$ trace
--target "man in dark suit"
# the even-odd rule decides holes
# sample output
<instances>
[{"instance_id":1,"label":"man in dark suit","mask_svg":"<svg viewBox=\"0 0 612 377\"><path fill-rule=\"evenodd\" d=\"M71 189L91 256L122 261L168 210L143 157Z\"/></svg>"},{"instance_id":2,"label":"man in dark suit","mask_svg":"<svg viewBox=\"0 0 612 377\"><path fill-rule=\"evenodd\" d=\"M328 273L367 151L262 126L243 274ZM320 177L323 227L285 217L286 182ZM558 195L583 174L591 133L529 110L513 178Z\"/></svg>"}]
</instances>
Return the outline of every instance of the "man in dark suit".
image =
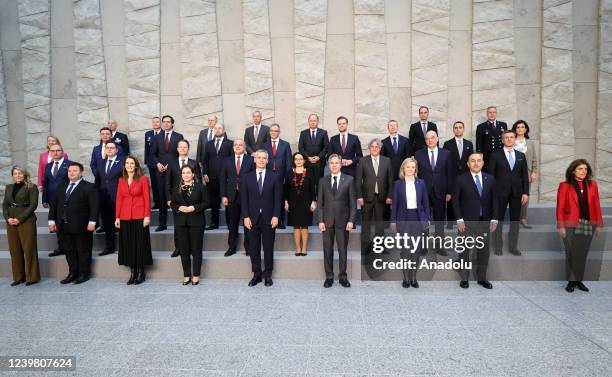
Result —
<instances>
[{"instance_id":1,"label":"man in dark suit","mask_svg":"<svg viewBox=\"0 0 612 377\"><path fill-rule=\"evenodd\" d=\"M177 145L178 158L170 160L168 164L168 169L166 175L165 197L167 198L166 206L171 207L171 203L170 199L174 191L177 190L181 181L181 168L185 165L191 165L195 171L195 179L199 181L202 176L199 166L196 161L188 157L189 149L190 145L188 140L184 139L178 142ZM177 245L179 244L175 227L174 237L175 243L175 248L170 257L176 257L180 255Z\"/></svg>"},{"instance_id":2,"label":"man in dark suit","mask_svg":"<svg viewBox=\"0 0 612 377\"><path fill-rule=\"evenodd\" d=\"M487 108L487 121L477 125L476 132L476 151L483 153L484 163L484 170L488 170L488 164L490 157L494 151L502 149L503 145L502 138L502 133L509 128L506 123L496 119L497 113L496 107L491 106Z\"/></svg>"},{"instance_id":3,"label":"man in dark suit","mask_svg":"<svg viewBox=\"0 0 612 377\"><path fill-rule=\"evenodd\" d=\"M355 177L356 171L356 167L363 155L360 140L356 135L348 133L348 118L341 116L337 118L339 134L333 136L330 140L327 151L327 156L334 154L340 155L341 159L342 173Z\"/></svg>"},{"instance_id":4,"label":"man in dark suit","mask_svg":"<svg viewBox=\"0 0 612 377\"><path fill-rule=\"evenodd\" d=\"M223 256L227 257L235 254L237 248L238 238L238 230L241 218L240 178L254 169L254 162L252 157L245 153L245 144L243 140L238 139L233 141L233 155L224 159L220 174L220 193L222 204L226 207L228 232L228 249ZM248 233L245 227L243 243L246 255L249 255L248 250Z\"/></svg>"},{"instance_id":5,"label":"man in dark suit","mask_svg":"<svg viewBox=\"0 0 612 377\"><path fill-rule=\"evenodd\" d=\"M204 152L202 161L199 161L203 168L203 178L206 183L208 191L211 209L211 220L212 224L205 229L207 230L219 229L219 207L221 202L220 191L220 184L219 180L222 164L225 158L233 155L233 142L227 139L223 124L217 123L214 128L215 132L215 138L207 143ZM226 212L226 223L228 219Z\"/></svg>"},{"instance_id":6,"label":"man in dark suit","mask_svg":"<svg viewBox=\"0 0 612 377\"><path fill-rule=\"evenodd\" d=\"M253 286L262 281L261 258L261 248L263 243L264 263L265 267L263 273L265 281L265 286L271 286L273 282L271 277L273 266L273 253L276 227L278 223L280 214L280 203L282 187L280 182L266 166L268 162L267 152L259 149L254 155L256 169L241 177L240 185L241 209L245 227L249 233L249 255L251 260L253 276L248 285Z\"/></svg>"},{"instance_id":7,"label":"man in dark suit","mask_svg":"<svg viewBox=\"0 0 612 377\"><path fill-rule=\"evenodd\" d=\"M451 193L454 175L453 171L454 165L450 152L448 150L438 148L438 137L436 132L432 130L427 132L425 137L427 148L423 148L415 152L415 157L418 163L418 177L424 180L428 189L430 205L433 211L433 218L435 226L435 235L439 237L444 237L444 221L446 209L446 203L450 201L452 197ZM447 252L442 248L438 248L436 251L439 255L446 256Z\"/></svg>"},{"instance_id":8,"label":"man in dark suit","mask_svg":"<svg viewBox=\"0 0 612 377\"><path fill-rule=\"evenodd\" d=\"M411 124L409 132L409 143L414 154L420 149L426 147L425 136L428 131L434 131L438 134L437 124L428 121L429 111L428 107L422 105L419 109L419 122Z\"/></svg>"},{"instance_id":9,"label":"man in dark suit","mask_svg":"<svg viewBox=\"0 0 612 377\"><path fill-rule=\"evenodd\" d=\"M250 126L246 128L244 135L244 139L246 146L247 153L250 154L260 149L265 142L270 138L269 130L268 126L261 123L262 117L261 112L255 111L252 115L253 122Z\"/></svg>"},{"instance_id":10,"label":"man in dark suit","mask_svg":"<svg viewBox=\"0 0 612 377\"><path fill-rule=\"evenodd\" d=\"M199 134L197 147L196 152L196 161L200 162L204 160L204 153L207 142L215 138L214 126L218 123L218 118L214 115L210 115L207 119L207 126L205 129L201 130ZM201 170L204 167L200 166ZM198 179L202 179L199 176Z\"/></svg>"},{"instance_id":11,"label":"man in dark suit","mask_svg":"<svg viewBox=\"0 0 612 377\"><path fill-rule=\"evenodd\" d=\"M510 219L510 229L508 238L509 244L509 252L514 255L521 255L521 253L517 248L521 205L527 204L529 192L529 178L527 160L525 154L513 148L516 138L514 131L506 130L502 136L504 148L493 152L490 158L487 172L494 177L496 182L495 190L498 198L499 214L500 225L494 239L495 251L495 255L501 255L503 243L502 238L503 221L506 209L509 205Z\"/></svg>"},{"instance_id":12,"label":"man in dark suit","mask_svg":"<svg viewBox=\"0 0 612 377\"><path fill-rule=\"evenodd\" d=\"M130 148L128 136L125 134L117 131L118 126L116 120L110 120L107 122L107 126L112 132L111 138L115 143L117 145L117 149L122 149L126 156L130 154Z\"/></svg>"},{"instance_id":13,"label":"man in dark suit","mask_svg":"<svg viewBox=\"0 0 612 377\"><path fill-rule=\"evenodd\" d=\"M117 155L117 147L114 142L110 141L105 144L106 158L102 162L95 176L95 185L98 191L99 203L99 208L98 213L101 214L104 230L105 228L105 245L104 250L98 255L104 256L115 252L115 228L114 224L116 217L115 209L118 181L123 174L123 159Z\"/></svg>"},{"instance_id":14,"label":"man in dark suit","mask_svg":"<svg viewBox=\"0 0 612 377\"><path fill-rule=\"evenodd\" d=\"M316 114L310 114L308 120L309 128L301 132L298 143L298 150L303 155L306 160L306 166L311 169L316 182L324 175L325 159L329 142L329 138L326 130L318 128L319 120L319 116Z\"/></svg>"},{"instance_id":15,"label":"man in dark suit","mask_svg":"<svg viewBox=\"0 0 612 377\"><path fill-rule=\"evenodd\" d=\"M108 142L112 141L111 136L111 131L108 127L104 127L100 129L100 144L95 146L92 151L90 163L90 167L93 175L95 177L97 173L98 168L106 158L106 150L105 146ZM120 159L124 157L124 152L121 146L117 146L115 143L117 151L117 155Z\"/></svg>"},{"instance_id":16,"label":"man in dark suit","mask_svg":"<svg viewBox=\"0 0 612 377\"><path fill-rule=\"evenodd\" d=\"M160 202L156 174L157 176L157 169L156 165L153 161L152 152L152 146L155 138L161 131L161 118L155 115L152 119L152 129L145 133L145 149L144 153L145 157L145 164L148 168L150 177L151 185L153 196L153 209L159 209L159 204Z\"/></svg>"},{"instance_id":17,"label":"man in dark suit","mask_svg":"<svg viewBox=\"0 0 612 377\"><path fill-rule=\"evenodd\" d=\"M453 202L454 212L457 217L457 224L460 235L476 237L482 237L480 247L475 246L473 250L476 255L476 267L474 273L479 285L488 289L492 289L492 284L487 280L486 275L490 253L489 246L490 232L496 232L498 214L497 199L494 186L495 178L481 171L484 163L482 153L477 152L470 154L468 161L469 171L462 174L457 178L453 195ZM460 288L469 288L469 269L464 269L459 272L461 277ZM459 253L459 259L469 262L471 249Z\"/></svg>"},{"instance_id":18,"label":"man in dark suit","mask_svg":"<svg viewBox=\"0 0 612 377\"><path fill-rule=\"evenodd\" d=\"M167 202L165 186L166 186L166 178L169 162L178 158L177 146L179 141L183 139L183 135L173 130L174 122L174 117L165 114L162 118L162 126L164 131L159 133L153 140L152 145L152 154L151 152L152 163L156 166L157 170L156 176L160 203L159 214L159 223L155 231L159 232L167 229Z\"/></svg>"},{"instance_id":19,"label":"man in dark suit","mask_svg":"<svg viewBox=\"0 0 612 377\"><path fill-rule=\"evenodd\" d=\"M63 183L68 182L68 177L67 173L68 167L71 161L64 159L64 154L62 146L58 144L54 144L49 150L52 160L45 168L43 179L42 204L44 208L49 208L50 203L58 187ZM64 254L64 251L62 250L58 234L58 247L48 255L52 257Z\"/></svg>"},{"instance_id":20,"label":"man in dark suit","mask_svg":"<svg viewBox=\"0 0 612 377\"><path fill-rule=\"evenodd\" d=\"M351 286L347 276L347 252L349 237L349 232L354 226L356 214L356 205L355 184L352 176L341 173L342 158L338 154L333 154L328 159L328 164L331 174L322 178L319 183L318 188L317 208L319 221L319 228L322 232L324 253L324 265L326 276L323 287L328 288L332 286L334 277L333 270L334 238L339 255L339 271L338 278L341 285L347 288Z\"/></svg>"},{"instance_id":21,"label":"man in dark suit","mask_svg":"<svg viewBox=\"0 0 612 377\"><path fill-rule=\"evenodd\" d=\"M284 186L285 177L292 168L292 151L289 143L281 139L280 138L280 126L275 123L270 126L270 139L262 145L262 149L266 150L269 155L267 169L273 172ZM284 194L281 198L281 214L278 227L280 229L285 229L284 220L285 220L284 201Z\"/></svg>"},{"instance_id":22,"label":"man in dark suit","mask_svg":"<svg viewBox=\"0 0 612 377\"><path fill-rule=\"evenodd\" d=\"M384 227L385 215L391 202L393 186L393 180L391 168L391 160L380 154L381 150L381 143L379 139L374 139L367 145L371 154L361 159L357 167L356 180L357 204L361 206L362 210L362 218L361 251L362 255L366 255L371 248L373 237L382 235L384 231ZM374 228L374 232L372 235L372 224Z\"/></svg>"},{"instance_id":23,"label":"man in dark suit","mask_svg":"<svg viewBox=\"0 0 612 377\"><path fill-rule=\"evenodd\" d=\"M381 154L391 160L392 177L394 181L398 179L400 167L403 161L414 154L408 139L398 133L398 123L394 120L390 120L387 125L389 136L382 140L382 147Z\"/></svg>"},{"instance_id":24,"label":"man in dark suit","mask_svg":"<svg viewBox=\"0 0 612 377\"><path fill-rule=\"evenodd\" d=\"M443 146L443 148L451 152L451 156L454 162L454 174L452 187L454 187L454 179L468 170L467 161L470 154L474 152L473 145L471 141L463 138L464 128L464 123L460 121L456 121L453 126L454 138L446 141ZM452 229L452 222L456 220L454 216L452 201L447 204L447 228Z\"/></svg>"},{"instance_id":25,"label":"man in dark suit","mask_svg":"<svg viewBox=\"0 0 612 377\"><path fill-rule=\"evenodd\" d=\"M82 179L83 167L80 163L71 162L67 173L69 182L63 182L56 191L51 202L48 219L50 232L59 232L62 248L65 252L69 268L69 273L66 278L62 280L60 284L66 284L72 282L79 284L89 280L93 235L98 212L98 194L94 184Z\"/></svg>"}]
</instances>

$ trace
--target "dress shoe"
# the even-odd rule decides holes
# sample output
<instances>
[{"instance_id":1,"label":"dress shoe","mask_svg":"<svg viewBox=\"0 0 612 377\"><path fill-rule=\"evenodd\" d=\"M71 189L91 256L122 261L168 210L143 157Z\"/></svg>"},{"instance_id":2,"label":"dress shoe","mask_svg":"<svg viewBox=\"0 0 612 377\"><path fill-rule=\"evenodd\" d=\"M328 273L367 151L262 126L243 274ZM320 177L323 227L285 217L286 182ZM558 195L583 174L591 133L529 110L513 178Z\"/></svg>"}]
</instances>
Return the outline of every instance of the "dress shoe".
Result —
<instances>
[{"instance_id":1,"label":"dress shoe","mask_svg":"<svg viewBox=\"0 0 612 377\"><path fill-rule=\"evenodd\" d=\"M156 227L155 232L160 232L165 230L168 228L164 225L160 225Z\"/></svg>"},{"instance_id":2,"label":"dress shoe","mask_svg":"<svg viewBox=\"0 0 612 377\"><path fill-rule=\"evenodd\" d=\"M254 286L261 282L262 280L261 276L255 276L249 281L248 286L250 287Z\"/></svg>"},{"instance_id":3,"label":"dress shoe","mask_svg":"<svg viewBox=\"0 0 612 377\"><path fill-rule=\"evenodd\" d=\"M136 278L134 282L135 285L138 285L144 282L145 280L145 276L146 276L144 267L140 268L137 268L137 274Z\"/></svg>"},{"instance_id":4,"label":"dress shoe","mask_svg":"<svg viewBox=\"0 0 612 377\"><path fill-rule=\"evenodd\" d=\"M460 284L460 287L465 289L469 288L469 282L467 281L465 281L461 280L459 286Z\"/></svg>"},{"instance_id":5,"label":"dress shoe","mask_svg":"<svg viewBox=\"0 0 612 377\"><path fill-rule=\"evenodd\" d=\"M192 279L192 283L191 281L192 285L195 285L193 286L198 285L199 285L200 281L201 280L193 281Z\"/></svg>"},{"instance_id":6,"label":"dress shoe","mask_svg":"<svg viewBox=\"0 0 612 377\"><path fill-rule=\"evenodd\" d=\"M333 279L326 279L323 284L324 288L330 288L333 284Z\"/></svg>"},{"instance_id":7,"label":"dress shoe","mask_svg":"<svg viewBox=\"0 0 612 377\"><path fill-rule=\"evenodd\" d=\"M107 255L112 254L116 251L113 250L104 250L98 254L100 255L98 256L103 256Z\"/></svg>"},{"instance_id":8,"label":"dress shoe","mask_svg":"<svg viewBox=\"0 0 612 377\"><path fill-rule=\"evenodd\" d=\"M135 284L134 283L136 279L137 274L136 269L132 267L131 270L131 274L129 279L126 284L129 285Z\"/></svg>"},{"instance_id":9,"label":"dress shoe","mask_svg":"<svg viewBox=\"0 0 612 377\"><path fill-rule=\"evenodd\" d=\"M212 225L208 226L204 229L207 230L214 230L219 228L219 226L217 225Z\"/></svg>"},{"instance_id":10,"label":"dress shoe","mask_svg":"<svg viewBox=\"0 0 612 377\"><path fill-rule=\"evenodd\" d=\"M575 284L574 282L568 282L567 286L565 288L566 291L570 293L573 292L574 292Z\"/></svg>"},{"instance_id":11,"label":"dress shoe","mask_svg":"<svg viewBox=\"0 0 612 377\"><path fill-rule=\"evenodd\" d=\"M182 285L185 286L191 284L191 279L186 280L185 282L185 279L182 283Z\"/></svg>"},{"instance_id":12,"label":"dress shoe","mask_svg":"<svg viewBox=\"0 0 612 377\"><path fill-rule=\"evenodd\" d=\"M527 222L520 222L520 226L523 228L527 229L531 229L534 227L530 226Z\"/></svg>"},{"instance_id":13,"label":"dress shoe","mask_svg":"<svg viewBox=\"0 0 612 377\"><path fill-rule=\"evenodd\" d=\"M448 254L446 250L442 249L437 249L436 252L438 255L443 256L448 256Z\"/></svg>"},{"instance_id":14,"label":"dress shoe","mask_svg":"<svg viewBox=\"0 0 612 377\"><path fill-rule=\"evenodd\" d=\"M582 291L587 292L589 292L589 289L580 281L579 281L575 283L576 288L577 288ZM27 286L27 283L26 284Z\"/></svg>"},{"instance_id":15,"label":"dress shoe","mask_svg":"<svg viewBox=\"0 0 612 377\"><path fill-rule=\"evenodd\" d=\"M89 280L89 276L85 275L80 275L78 279L74 280L74 284L81 284Z\"/></svg>"},{"instance_id":16,"label":"dress shoe","mask_svg":"<svg viewBox=\"0 0 612 377\"><path fill-rule=\"evenodd\" d=\"M48 254L49 257L53 257L65 254L64 251L63 251L59 249L55 249L54 251Z\"/></svg>"},{"instance_id":17,"label":"dress shoe","mask_svg":"<svg viewBox=\"0 0 612 377\"><path fill-rule=\"evenodd\" d=\"M16 286L24 282L25 281L21 280L19 281L15 281L10 284L10 286Z\"/></svg>"},{"instance_id":18,"label":"dress shoe","mask_svg":"<svg viewBox=\"0 0 612 377\"><path fill-rule=\"evenodd\" d=\"M487 289L491 289L493 288L492 284L488 281L478 281L478 284L482 286Z\"/></svg>"},{"instance_id":19,"label":"dress shoe","mask_svg":"<svg viewBox=\"0 0 612 377\"><path fill-rule=\"evenodd\" d=\"M410 283L408 281L404 280L402 283L402 287L404 288L408 288L410 287Z\"/></svg>"},{"instance_id":20,"label":"dress shoe","mask_svg":"<svg viewBox=\"0 0 612 377\"><path fill-rule=\"evenodd\" d=\"M351 286L350 281L349 283L348 279L344 278L345 279L340 279L339 282L343 287L348 288Z\"/></svg>"},{"instance_id":21,"label":"dress shoe","mask_svg":"<svg viewBox=\"0 0 612 377\"><path fill-rule=\"evenodd\" d=\"M414 280L410 282L411 286L414 288L419 288L419 284L418 281Z\"/></svg>"},{"instance_id":22,"label":"dress shoe","mask_svg":"<svg viewBox=\"0 0 612 377\"><path fill-rule=\"evenodd\" d=\"M228 257L235 254L236 252L236 251L230 248L231 249L229 249L224 253L224 257Z\"/></svg>"},{"instance_id":23,"label":"dress shoe","mask_svg":"<svg viewBox=\"0 0 612 377\"><path fill-rule=\"evenodd\" d=\"M510 254L517 256L521 256L522 254L520 250L516 249L510 251L509 250Z\"/></svg>"},{"instance_id":24,"label":"dress shoe","mask_svg":"<svg viewBox=\"0 0 612 377\"><path fill-rule=\"evenodd\" d=\"M172 258L178 257L180 254L178 250L179 249L175 249L171 255Z\"/></svg>"},{"instance_id":25,"label":"dress shoe","mask_svg":"<svg viewBox=\"0 0 612 377\"><path fill-rule=\"evenodd\" d=\"M264 285L268 287L273 285L273 281L272 281L271 277L267 276L265 277L265 281Z\"/></svg>"},{"instance_id":26,"label":"dress shoe","mask_svg":"<svg viewBox=\"0 0 612 377\"><path fill-rule=\"evenodd\" d=\"M30 286L38 283L38 281L33 281L31 282L26 282L25 284L26 286Z\"/></svg>"},{"instance_id":27,"label":"dress shoe","mask_svg":"<svg viewBox=\"0 0 612 377\"><path fill-rule=\"evenodd\" d=\"M72 282L76 280L78 278L70 273L66 278L60 281L61 284L67 284Z\"/></svg>"}]
</instances>

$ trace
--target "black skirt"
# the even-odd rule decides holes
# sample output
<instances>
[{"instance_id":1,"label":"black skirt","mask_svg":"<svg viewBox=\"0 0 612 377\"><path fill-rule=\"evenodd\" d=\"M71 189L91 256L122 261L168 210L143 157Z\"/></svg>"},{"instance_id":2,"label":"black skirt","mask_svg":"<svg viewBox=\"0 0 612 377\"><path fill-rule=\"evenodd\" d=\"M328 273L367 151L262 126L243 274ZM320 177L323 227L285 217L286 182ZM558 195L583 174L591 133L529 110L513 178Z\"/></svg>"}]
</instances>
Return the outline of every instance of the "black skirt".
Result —
<instances>
[{"instance_id":1,"label":"black skirt","mask_svg":"<svg viewBox=\"0 0 612 377\"><path fill-rule=\"evenodd\" d=\"M149 226L143 228L143 219L137 219L133 220L120 220L119 241L118 264L131 267L142 267L146 265L152 265L153 262L152 257Z\"/></svg>"}]
</instances>

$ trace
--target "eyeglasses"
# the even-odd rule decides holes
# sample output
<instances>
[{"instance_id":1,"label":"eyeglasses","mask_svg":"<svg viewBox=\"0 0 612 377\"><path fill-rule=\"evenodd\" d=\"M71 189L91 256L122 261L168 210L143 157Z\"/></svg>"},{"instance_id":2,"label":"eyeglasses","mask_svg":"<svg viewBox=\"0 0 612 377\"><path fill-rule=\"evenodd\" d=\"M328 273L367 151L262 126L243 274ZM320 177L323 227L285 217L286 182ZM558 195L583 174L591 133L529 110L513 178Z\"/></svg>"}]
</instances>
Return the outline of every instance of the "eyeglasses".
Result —
<instances>
[{"instance_id":1,"label":"eyeglasses","mask_svg":"<svg viewBox=\"0 0 612 377\"><path fill-rule=\"evenodd\" d=\"M50 152L54 153L63 151L63 149L58 149L54 150L50 150Z\"/></svg>"}]
</instances>

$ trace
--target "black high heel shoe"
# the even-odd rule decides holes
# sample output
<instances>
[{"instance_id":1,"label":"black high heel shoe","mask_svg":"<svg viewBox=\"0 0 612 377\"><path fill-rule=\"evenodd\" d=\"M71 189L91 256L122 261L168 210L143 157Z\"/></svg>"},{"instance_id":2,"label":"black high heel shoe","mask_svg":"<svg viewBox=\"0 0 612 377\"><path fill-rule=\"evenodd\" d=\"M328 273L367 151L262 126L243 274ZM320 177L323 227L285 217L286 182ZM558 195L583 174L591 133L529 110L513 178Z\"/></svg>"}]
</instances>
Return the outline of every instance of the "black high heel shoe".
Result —
<instances>
[{"instance_id":1,"label":"black high heel shoe","mask_svg":"<svg viewBox=\"0 0 612 377\"><path fill-rule=\"evenodd\" d=\"M14 286L13 287L18 285L22 283L24 283L24 281L22 280L18 281L15 281L10 284L10 286Z\"/></svg>"},{"instance_id":2,"label":"black high heel shoe","mask_svg":"<svg viewBox=\"0 0 612 377\"><path fill-rule=\"evenodd\" d=\"M137 275L136 268L132 267L131 270L131 274L129 279L126 284L129 285L130 285L134 284Z\"/></svg>"},{"instance_id":3,"label":"black high heel shoe","mask_svg":"<svg viewBox=\"0 0 612 377\"><path fill-rule=\"evenodd\" d=\"M199 285L200 281L199 278L197 281L193 281L193 280L191 281L192 285Z\"/></svg>"},{"instance_id":4,"label":"black high heel shoe","mask_svg":"<svg viewBox=\"0 0 612 377\"><path fill-rule=\"evenodd\" d=\"M182 284L184 286L191 284L191 279L190 277L187 281L183 281Z\"/></svg>"}]
</instances>

